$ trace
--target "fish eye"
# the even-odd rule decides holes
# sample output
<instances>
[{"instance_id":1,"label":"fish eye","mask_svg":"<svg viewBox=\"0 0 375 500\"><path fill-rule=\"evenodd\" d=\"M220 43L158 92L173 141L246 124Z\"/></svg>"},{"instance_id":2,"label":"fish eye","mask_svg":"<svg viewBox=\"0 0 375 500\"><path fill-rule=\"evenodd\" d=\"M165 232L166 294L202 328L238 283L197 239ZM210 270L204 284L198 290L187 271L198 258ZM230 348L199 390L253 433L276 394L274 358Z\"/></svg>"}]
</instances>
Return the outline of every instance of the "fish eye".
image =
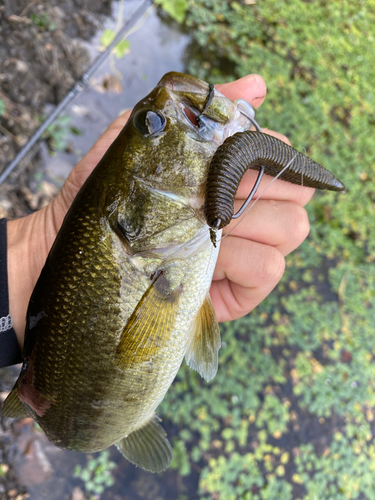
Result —
<instances>
[{"instance_id":1,"label":"fish eye","mask_svg":"<svg viewBox=\"0 0 375 500\"><path fill-rule=\"evenodd\" d=\"M140 132L146 136L153 135L161 132L164 128L166 123L166 119L164 115L157 111L146 110L142 110L135 115L133 122L135 126Z\"/></svg>"}]
</instances>

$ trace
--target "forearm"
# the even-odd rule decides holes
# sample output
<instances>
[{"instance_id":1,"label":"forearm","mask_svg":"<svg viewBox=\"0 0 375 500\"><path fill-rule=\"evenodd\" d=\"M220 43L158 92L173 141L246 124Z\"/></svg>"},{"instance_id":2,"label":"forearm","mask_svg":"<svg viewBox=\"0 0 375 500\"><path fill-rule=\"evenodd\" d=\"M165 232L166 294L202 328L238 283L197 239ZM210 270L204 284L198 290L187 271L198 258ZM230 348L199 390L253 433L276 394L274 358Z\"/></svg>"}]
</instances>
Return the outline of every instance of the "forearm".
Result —
<instances>
[{"instance_id":1,"label":"forearm","mask_svg":"<svg viewBox=\"0 0 375 500\"><path fill-rule=\"evenodd\" d=\"M8 257L8 278L9 300L9 307L13 322L13 326L19 343L22 349L24 336L26 312L32 289L32 279L30 269L28 243L28 237L30 237L27 221L29 217L26 218L7 222Z\"/></svg>"},{"instance_id":2,"label":"forearm","mask_svg":"<svg viewBox=\"0 0 375 500\"><path fill-rule=\"evenodd\" d=\"M23 347L27 309L31 294L45 261L48 251L49 239L54 238L52 230L46 232L46 208L24 218L7 222L7 244L9 307L13 322L13 327L16 333L19 344Z\"/></svg>"}]
</instances>

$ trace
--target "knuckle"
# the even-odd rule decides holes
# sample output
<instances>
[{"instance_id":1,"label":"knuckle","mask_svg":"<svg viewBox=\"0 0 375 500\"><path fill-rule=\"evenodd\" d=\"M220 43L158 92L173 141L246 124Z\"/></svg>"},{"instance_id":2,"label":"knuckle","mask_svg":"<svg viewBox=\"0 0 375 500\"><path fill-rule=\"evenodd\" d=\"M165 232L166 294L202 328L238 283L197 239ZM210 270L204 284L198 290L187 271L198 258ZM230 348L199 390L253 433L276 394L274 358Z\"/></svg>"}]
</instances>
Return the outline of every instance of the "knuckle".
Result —
<instances>
[{"instance_id":1,"label":"knuckle","mask_svg":"<svg viewBox=\"0 0 375 500\"><path fill-rule=\"evenodd\" d=\"M310 226L308 217L307 213L305 209L299 205L293 203L293 220L291 232L290 237L299 245L305 240L308 235L310 230Z\"/></svg>"},{"instance_id":2,"label":"knuckle","mask_svg":"<svg viewBox=\"0 0 375 500\"><path fill-rule=\"evenodd\" d=\"M280 139L285 143L289 145L291 145L291 143L287 136L283 135L285 134L280 134Z\"/></svg>"},{"instance_id":3,"label":"knuckle","mask_svg":"<svg viewBox=\"0 0 375 500\"><path fill-rule=\"evenodd\" d=\"M258 279L260 284L266 284L277 283L281 278L284 272L285 268L285 260L283 256L280 251L273 247L268 247L268 251L264 256L262 266L260 266Z\"/></svg>"}]
</instances>

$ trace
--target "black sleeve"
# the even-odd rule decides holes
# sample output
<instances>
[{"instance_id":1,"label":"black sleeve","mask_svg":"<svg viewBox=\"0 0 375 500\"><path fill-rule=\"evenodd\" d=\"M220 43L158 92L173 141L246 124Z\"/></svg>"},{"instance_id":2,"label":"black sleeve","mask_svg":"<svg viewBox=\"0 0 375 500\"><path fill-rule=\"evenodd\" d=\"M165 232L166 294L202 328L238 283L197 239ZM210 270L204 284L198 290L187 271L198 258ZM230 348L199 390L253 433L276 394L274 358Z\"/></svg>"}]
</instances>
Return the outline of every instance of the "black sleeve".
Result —
<instances>
[{"instance_id":1,"label":"black sleeve","mask_svg":"<svg viewBox=\"0 0 375 500\"><path fill-rule=\"evenodd\" d=\"M0 367L2 367L22 362L22 356L15 332L12 326L12 319L9 313L8 281L7 272L7 230L6 219L0 219Z\"/></svg>"}]
</instances>

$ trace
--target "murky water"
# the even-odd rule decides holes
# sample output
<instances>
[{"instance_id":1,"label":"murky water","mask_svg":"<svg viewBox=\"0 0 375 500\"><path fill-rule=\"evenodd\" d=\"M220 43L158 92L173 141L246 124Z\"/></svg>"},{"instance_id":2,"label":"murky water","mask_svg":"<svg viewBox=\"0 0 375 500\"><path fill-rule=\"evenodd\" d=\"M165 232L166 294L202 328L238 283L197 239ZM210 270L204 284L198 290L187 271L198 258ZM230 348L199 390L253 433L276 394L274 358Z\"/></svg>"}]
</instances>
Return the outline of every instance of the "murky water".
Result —
<instances>
[{"instance_id":1,"label":"murky water","mask_svg":"<svg viewBox=\"0 0 375 500\"><path fill-rule=\"evenodd\" d=\"M150 9L146 15L127 38L130 43L130 52L119 60L113 53L91 79L90 86L81 92L64 113L72 118L68 126L74 126L80 135L70 133L67 138L72 153L60 152L54 157L49 156L44 146L43 167L45 173L59 186L80 158L86 153L105 130L122 112L133 107L138 101L152 90L163 75L169 71L183 71L184 67L182 60L186 48L190 40L188 36L180 31L177 24L163 22L155 9ZM124 19L129 19L141 2L132 0L125 2ZM89 44L89 49L93 59L97 56L100 45L101 32ZM117 24L118 4L114 5L113 17L104 28L114 30Z\"/></svg>"}]
</instances>

